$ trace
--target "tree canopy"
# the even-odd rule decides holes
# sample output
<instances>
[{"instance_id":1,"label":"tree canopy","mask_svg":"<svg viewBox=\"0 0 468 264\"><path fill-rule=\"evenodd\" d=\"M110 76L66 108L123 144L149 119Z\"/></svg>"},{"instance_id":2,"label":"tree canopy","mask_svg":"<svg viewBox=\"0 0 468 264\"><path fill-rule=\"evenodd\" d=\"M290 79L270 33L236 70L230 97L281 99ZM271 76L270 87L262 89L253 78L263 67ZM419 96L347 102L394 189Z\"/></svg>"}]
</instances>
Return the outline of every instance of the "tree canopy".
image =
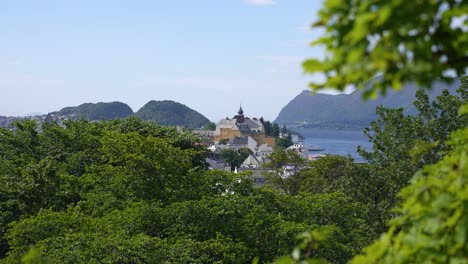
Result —
<instances>
[{"instance_id":1,"label":"tree canopy","mask_svg":"<svg viewBox=\"0 0 468 264\"><path fill-rule=\"evenodd\" d=\"M352 263L466 263L468 255L467 238L467 228L468 214L465 207L468 202L468 187L466 183L468 179L467 155L468 137L468 130L466 127L452 133L450 139L446 142L451 148L441 161L433 165L425 167L416 173L410 185L402 190L400 194L404 202L398 208L400 216L391 220L389 230L377 241L365 250L365 254L354 258Z\"/></svg>"},{"instance_id":2,"label":"tree canopy","mask_svg":"<svg viewBox=\"0 0 468 264\"><path fill-rule=\"evenodd\" d=\"M325 240L327 246L317 255L336 263L344 263L365 246L344 234L360 232L362 219L362 207L350 202L349 198L341 193L305 193L300 196L290 196L273 189L255 189L248 175L208 170L204 162L205 149L200 145L198 137L190 132L180 132L174 127L162 127L133 118L123 120L90 122L83 119L64 121L64 128L56 123L45 123L39 132L36 122L29 120L17 122L14 130L0 127L0 263L65 263L69 262L88 263L240 263L247 263L258 257L263 263L269 263L293 249L296 234L310 230L327 230L335 235ZM249 150L241 150L239 156L251 154Z\"/></svg>"},{"instance_id":3,"label":"tree canopy","mask_svg":"<svg viewBox=\"0 0 468 264\"><path fill-rule=\"evenodd\" d=\"M348 1L342 0L326 0L318 13L319 18L313 26L325 30L324 35L312 42L312 46L325 46L326 56L322 59L313 58L305 61L303 67L306 73L323 73L327 76L325 82L314 82L309 85L314 89L333 88L343 91L348 85L354 85L359 89L365 89L365 97L371 96L375 97L379 91L385 94L386 88L400 89L403 82L414 81L429 88L433 81L442 78L448 80L450 75L455 78L466 74L468 57L468 19L466 15L468 11L468 5L466 0L418 0L412 1L394 0L390 1L384 0L369 1L365 0ZM378 74L384 75L381 79L375 80L375 85L364 87L366 83Z\"/></svg>"}]
</instances>

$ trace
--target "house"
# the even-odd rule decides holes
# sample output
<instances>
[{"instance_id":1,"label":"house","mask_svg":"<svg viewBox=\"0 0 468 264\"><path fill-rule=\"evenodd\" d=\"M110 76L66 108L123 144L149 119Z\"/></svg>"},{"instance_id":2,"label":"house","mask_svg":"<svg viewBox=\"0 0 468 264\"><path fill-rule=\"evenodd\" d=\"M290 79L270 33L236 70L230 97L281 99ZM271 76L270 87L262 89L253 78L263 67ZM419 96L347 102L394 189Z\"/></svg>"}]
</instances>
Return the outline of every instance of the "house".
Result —
<instances>
[{"instance_id":1,"label":"house","mask_svg":"<svg viewBox=\"0 0 468 264\"><path fill-rule=\"evenodd\" d=\"M266 143L261 145L255 149L255 155L259 157L265 158L269 155L274 152L273 148L267 144Z\"/></svg>"},{"instance_id":2,"label":"house","mask_svg":"<svg viewBox=\"0 0 468 264\"><path fill-rule=\"evenodd\" d=\"M309 154L308 153L308 149L301 143L296 143L286 149L288 151L293 151L297 153L302 157L308 159Z\"/></svg>"},{"instance_id":3,"label":"house","mask_svg":"<svg viewBox=\"0 0 468 264\"><path fill-rule=\"evenodd\" d=\"M214 131L208 130L193 130L193 134L194 133L200 136L201 137L207 138L209 139L213 139L214 137Z\"/></svg>"},{"instance_id":4,"label":"house","mask_svg":"<svg viewBox=\"0 0 468 264\"><path fill-rule=\"evenodd\" d=\"M241 168L260 168L262 166L260 161L254 156L251 154L245 159L241 165Z\"/></svg>"},{"instance_id":5,"label":"house","mask_svg":"<svg viewBox=\"0 0 468 264\"><path fill-rule=\"evenodd\" d=\"M232 149L236 149L237 150L241 148L248 148L252 150L254 152L257 146L257 142L254 139L249 136L241 137L234 136L234 137L230 139L227 143L227 146Z\"/></svg>"},{"instance_id":6,"label":"house","mask_svg":"<svg viewBox=\"0 0 468 264\"><path fill-rule=\"evenodd\" d=\"M194 133L200 136L201 142L201 144L208 146L210 146L214 143L213 141L214 135L214 131L206 130L193 130L193 134Z\"/></svg>"},{"instance_id":7,"label":"house","mask_svg":"<svg viewBox=\"0 0 468 264\"><path fill-rule=\"evenodd\" d=\"M208 165L208 168L211 170L221 170L230 171L230 165L226 163L223 159L215 156L210 156L205 159L205 161Z\"/></svg>"}]
</instances>

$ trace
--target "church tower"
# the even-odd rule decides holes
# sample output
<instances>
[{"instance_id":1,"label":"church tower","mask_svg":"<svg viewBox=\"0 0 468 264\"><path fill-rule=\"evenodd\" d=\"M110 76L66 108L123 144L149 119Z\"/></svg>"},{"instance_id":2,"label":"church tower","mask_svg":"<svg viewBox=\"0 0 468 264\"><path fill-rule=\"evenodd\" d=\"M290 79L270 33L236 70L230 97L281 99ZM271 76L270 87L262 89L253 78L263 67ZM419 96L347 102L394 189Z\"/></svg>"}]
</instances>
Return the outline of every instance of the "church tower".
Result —
<instances>
[{"instance_id":1,"label":"church tower","mask_svg":"<svg viewBox=\"0 0 468 264\"><path fill-rule=\"evenodd\" d=\"M234 119L236 119L236 123L243 123L245 119L244 114L242 113L244 113L242 108L241 105L238 111L238 114L234 116Z\"/></svg>"}]
</instances>

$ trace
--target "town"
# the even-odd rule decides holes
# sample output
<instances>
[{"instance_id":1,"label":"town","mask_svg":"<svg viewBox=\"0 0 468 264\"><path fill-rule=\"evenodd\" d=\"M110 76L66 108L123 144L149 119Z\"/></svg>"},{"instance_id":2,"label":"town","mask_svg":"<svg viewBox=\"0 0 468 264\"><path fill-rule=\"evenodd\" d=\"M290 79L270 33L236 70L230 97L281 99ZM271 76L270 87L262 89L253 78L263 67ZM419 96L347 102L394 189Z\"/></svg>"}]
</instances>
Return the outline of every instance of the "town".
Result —
<instances>
[{"instance_id":1,"label":"town","mask_svg":"<svg viewBox=\"0 0 468 264\"><path fill-rule=\"evenodd\" d=\"M308 149L304 147L302 135L294 134L284 126L276 135L266 132L264 118L249 117L245 116L241 106L236 114L231 118L226 117L217 123L215 130L194 130L193 132L197 134L202 138L204 143L212 153L205 159L210 169L217 170L232 171L236 173L249 172L252 180L257 187L264 186L267 179L267 175L273 173L271 156L275 151L283 151L292 153L305 160L311 160L323 157L321 154L309 155ZM279 171L279 177L286 178L292 175L301 169L299 164L284 164ZM287 140L287 145L278 146L276 141L285 139Z\"/></svg>"}]
</instances>

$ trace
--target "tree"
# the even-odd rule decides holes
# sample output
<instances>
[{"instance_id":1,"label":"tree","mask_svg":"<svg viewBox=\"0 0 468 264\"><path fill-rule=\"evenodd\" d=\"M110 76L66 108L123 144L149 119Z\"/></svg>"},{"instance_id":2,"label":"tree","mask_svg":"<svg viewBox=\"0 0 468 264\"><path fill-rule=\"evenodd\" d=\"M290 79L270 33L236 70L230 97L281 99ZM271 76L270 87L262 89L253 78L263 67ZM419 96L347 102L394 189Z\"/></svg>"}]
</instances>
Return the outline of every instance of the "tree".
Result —
<instances>
[{"instance_id":1,"label":"tree","mask_svg":"<svg viewBox=\"0 0 468 264\"><path fill-rule=\"evenodd\" d=\"M202 128L202 130L208 130L212 131L216 130L216 124L213 122L209 122L205 124Z\"/></svg>"},{"instance_id":2,"label":"tree","mask_svg":"<svg viewBox=\"0 0 468 264\"><path fill-rule=\"evenodd\" d=\"M312 193L345 192L347 188L350 188L349 183L351 176L354 172L354 161L351 157L335 156L327 156L317 160L311 161L306 169L301 171L301 175L303 180L300 186L301 191L304 191Z\"/></svg>"},{"instance_id":3,"label":"tree","mask_svg":"<svg viewBox=\"0 0 468 264\"><path fill-rule=\"evenodd\" d=\"M453 74L459 77L466 73L468 57L468 36L466 32L468 24L466 0L457 1L453 0L420 0L416 1L386 0L367 1L363 0L350 1L340 0L326 0L318 14L319 18L313 27L322 28L325 32L324 36L312 42L312 46L323 45L329 55L322 59L309 59L302 64L306 73L325 73L327 79L321 83L316 82L309 84L314 90L326 88L335 88L343 91L347 85L353 84L359 89L364 89L365 84L372 78L379 74L383 74L383 78L375 80L375 86L366 88L365 96L376 96L378 91L384 94L388 87L398 90L402 87L402 82L413 81L430 88L432 81L442 78L449 80L448 75Z\"/></svg>"},{"instance_id":4,"label":"tree","mask_svg":"<svg viewBox=\"0 0 468 264\"><path fill-rule=\"evenodd\" d=\"M238 150L231 149L229 148L225 148L227 149L222 149L219 154L226 162L230 164L232 170L236 169L234 168L236 167L240 167L240 166L249 155L253 154L252 150L251 150L247 148L241 148Z\"/></svg>"},{"instance_id":5,"label":"tree","mask_svg":"<svg viewBox=\"0 0 468 264\"><path fill-rule=\"evenodd\" d=\"M467 79L462 77L462 84L458 90L458 96L450 94L445 90L431 102L425 91L421 89L417 91L415 105L418 111L415 116L404 115L403 109L387 109L383 107L377 107L377 118L364 132L373 144L371 152L359 147L358 150L360 154L368 163L365 167L366 172L357 173L351 177L354 186L361 189L361 192L369 194L364 197L354 191L353 197L369 205L369 216L373 218L372 227L378 234L387 230L386 222L397 214L390 210L400 202L398 195L401 189L409 184L414 174L426 164L433 164L440 160L451 148L447 144L448 135L453 131L468 126L467 116L459 116L456 111L468 100L463 94L467 94Z\"/></svg>"},{"instance_id":6,"label":"tree","mask_svg":"<svg viewBox=\"0 0 468 264\"><path fill-rule=\"evenodd\" d=\"M411 180L411 184L400 193L404 203L399 206L399 217L391 221L389 231L365 251L365 255L354 258L353 263L465 263L468 256L466 244L467 198L466 182L468 178L465 161L468 147L468 131L462 118L468 114L466 99L450 108L451 97L444 92L439 103L428 104L428 99L422 93L418 94L420 117L408 117L403 115L401 110L379 108L379 119L371 125L373 132L367 131L374 145L374 151L364 157L376 162L370 165L370 173L366 172L367 164L359 177L352 177L350 181L362 186L361 190L366 190L370 201L374 198L377 207L387 199L395 205L395 193L400 189L393 184L404 186L408 184L412 172L422 167ZM465 31L468 20L466 13L467 1L422 0L418 1L382 0L370 1L358 0L354 1L326 0L316 26L325 27L326 35L312 45L324 44L329 55L322 60L311 59L303 63L305 71L310 73L325 72L326 78L325 83L312 83L311 88L316 89L332 87L342 90L351 83L362 89L367 81L378 74L384 74L382 78L374 80L378 85L366 87L365 96L377 96L377 92L385 93L388 86L397 89L401 89L401 83L412 80L429 87L433 81L443 77L449 71L460 77L466 70L468 36ZM294 263L302 259L300 249L293 251L293 258L283 258L280 263ZM454 125L451 121L457 110L462 116ZM464 30L452 23L457 18L463 21ZM374 191L391 194L385 199L375 195ZM362 201L366 201L362 194L351 192L350 194ZM321 263L314 259L306 259L303 263ZM461 92L462 98L466 98L466 92ZM451 139L446 138L451 130ZM389 212L390 208L385 208L384 212ZM367 179L372 184L366 185ZM316 234L316 238L324 239ZM391 187L390 191L384 187Z\"/></svg>"},{"instance_id":7,"label":"tree","mask_svg":"<svg viewBox=\"0 0 468 264\"><path fill-rule=\"evenodd\" d=\"M355 257L352 263L466 263L468 256L468 250L466 246L467 233L466 226L468 219L466 208L468 201L467 191L468 169L466 162L468 143L468 130L466 127L452 133L448 144L453 147L443 159L434 165L426 166L413 177L412 184L402 190L400 194L404 200L403 204L398 207L398 211L401 215L391 221L389 230L377 241L366 249L363 255ZM465 116L468 112L468 108L466 104L464 110Z\"/></svg>"},{"instance_id":8,"label":"tree","mask_svg":"<svg viewBox=\"0 0 468 264\"><path fill-rule=\"evenodd\" d=\"M271 122L267 120L268 121L263 120L263 117L261 117L260 120L261 123L262 121L263 127L265 130L265 135L268 136L272 136L271 129Z\"/></svg>"},{"instance_id":9,"label":"tree","mask_svg":"<svg viewBox=\"0 0 468 264\"><path fill-rule=\"evenodd\" d=\"M221 145L226 145L229 141L229 139L225 138L226 139L221 139L218 144Z\"/></svg>"},{"instance_id":10,"label":"tree","mask_svg":"<svg viewBox=\"0 0 468 264\"><path fill-rule=\"evenodd\" d=\"M301 171L306 165L307 161L303 158L296 152L292 151L285 151L279 148L272 152L268 157L271 161L263 166L272 170L266 174L268 180L268 184L277 189L281 190L285 193L289 195L295 195L299 192L303 179ZM293 167L293 171L288 175L285 174L285 166Z\"/></svg>"},{"instance_id":11,"label":"tree","mask_svg":"<svg viewBox=\"0 0 468 264\"><path fill-rule=\"evenodd\" d=\"M273 123L271 130L271 134L272 136L277 138L278 136L279 138L280 129L278 124L277 123Z\"/></svg>"},{"instance_id":12,"label":"tree","mask_svg":"<svg viewBox=\"0 0 468 264\"><path fill-rule=\"evenodd\" d=\"M284 138L277 138L276 141L276 147L281 149L285 149L293 145L292 141L292 138L289 134L288 137Z\"/></svg>"}]
</instances>

